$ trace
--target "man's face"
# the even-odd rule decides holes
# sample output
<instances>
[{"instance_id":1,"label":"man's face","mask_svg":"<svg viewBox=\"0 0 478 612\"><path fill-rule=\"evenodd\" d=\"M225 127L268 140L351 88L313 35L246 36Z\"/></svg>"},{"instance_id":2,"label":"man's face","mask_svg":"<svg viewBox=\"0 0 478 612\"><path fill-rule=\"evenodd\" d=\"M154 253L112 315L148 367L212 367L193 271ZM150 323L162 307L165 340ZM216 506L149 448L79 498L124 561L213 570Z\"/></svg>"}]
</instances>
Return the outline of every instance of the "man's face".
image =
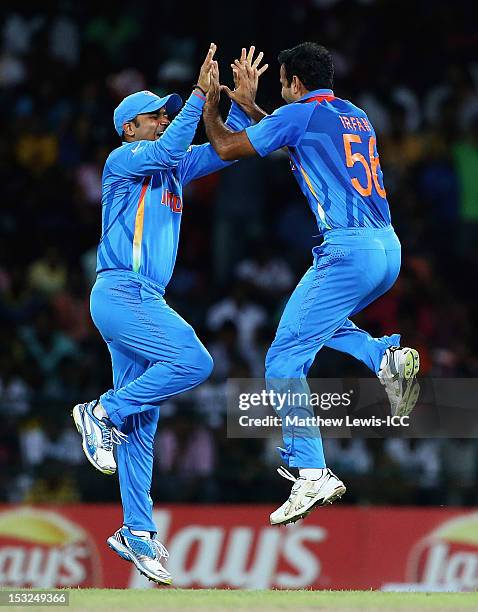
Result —
<instances>
[{"instance_id":1,"label":"man's face","mask_svg":"<svg viewBox=\"0 0 478 612\"><path fill-rule=\"evenodd\" d=\"M124 124L124 131L126 140L130 142L134 141L145 140L154 141L161 137L161 136L170 123L165 107L162 107L160 110L149 113L140 114L133 120Z\"/></svg>"},{"instance_id":2,"label":"man's face","mask_svg":"<svg viewBox=\"0 0 478 612\"><path fill-rule=\"evenodd\" d=\"M293 96L292 89L292 83L288 85L285 69L283 63L280 68L280 82L282 87L281 91L281 95L284 100L288 103L294 102L295 100Z\"/></svg>"}]
</instances>

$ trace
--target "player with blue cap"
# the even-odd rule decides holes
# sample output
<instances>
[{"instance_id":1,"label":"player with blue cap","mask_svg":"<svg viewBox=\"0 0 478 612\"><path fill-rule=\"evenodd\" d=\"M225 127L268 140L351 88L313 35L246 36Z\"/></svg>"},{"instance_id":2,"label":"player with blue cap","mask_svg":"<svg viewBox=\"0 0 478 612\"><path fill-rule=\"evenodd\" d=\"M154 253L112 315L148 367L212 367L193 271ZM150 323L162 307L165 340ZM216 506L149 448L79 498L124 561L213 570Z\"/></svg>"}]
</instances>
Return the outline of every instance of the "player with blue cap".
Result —
<instances>
[{"instance_id":1,"label":"player with blue cap","mask_svg":"<svg viewBox=\"0 0 478 612\"><path fill-rule=\"evenodd\" d=\"M134 564L143 575L160 584L171 584L171 576L162 562L169 554L156 537L157 529L152 517L153 504L150 494L153 464L153 442L162 402L203 382L211 372L214 362L191 326L165 302L164 293L172 274L176 258L183 207L182 187L195 179L222 169L231 163L222 161L210 144L191 146L206 99L216 46L211 44L192 93L181 109L182 99L176 94L160 97L149 91L140 91L127 96L114 111L114 126L123 143L107 157L102 178L102 233L97 255L97 279L91 294L91 316L111 352L113 387L96 400L75 406L72 414L88 461L103 474L118 473L124 515L123 526L106 542L118 555ZM251 125L251 119L233 102L226 124L233 130L241 130ZM237 84L237 94L253 102L257 89L257 78ZM118 446L116 465L113 449L114 444Z\"/></svg>"},{"instance_id":2,"label":"player with blue cap","mask_svg":"<svg viewBox=\"0 0 478 612\"><path fill-rule=\"evenodd\" d=\"M155 112L164 107L168 115L171 116L177 113L183 105L183 101L178 94L174 93L161 97L150 91L146 90L134 93L124 98L115 110L113 117L115 128L119 136L123 136L123 125L128 122L134 119L137 115Z\"/></svg>"}]
</instances>

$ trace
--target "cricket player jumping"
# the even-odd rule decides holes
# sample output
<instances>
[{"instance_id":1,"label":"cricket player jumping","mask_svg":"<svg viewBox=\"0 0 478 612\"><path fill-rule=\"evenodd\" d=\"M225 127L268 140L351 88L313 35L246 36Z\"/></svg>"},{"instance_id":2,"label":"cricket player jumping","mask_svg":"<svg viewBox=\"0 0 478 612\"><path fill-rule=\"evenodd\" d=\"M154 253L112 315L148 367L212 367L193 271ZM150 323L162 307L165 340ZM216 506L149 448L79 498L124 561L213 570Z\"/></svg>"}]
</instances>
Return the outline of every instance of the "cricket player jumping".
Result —
<instances>
[{"instance_id":1,"label":"cricket player jumping","mask_svg":"<svg viewBox=\"0 0 478 612\"><path fill-rule=\"evenodd\" d=\"M259 123L235 134L223 124L217 107L221 88L234 101L235 93L220 85L217 64L213 63L212 79L204 113L204 120L209 139L223 161L256 155L265 156L281 147L287 147L292 171L316 219L324 243L313 249L313 263L296 288L285 308L274 340L266 356L266 379L270 387L295 385L300 392L307 386L306 376L318 352L324 346L348 353L365 363L379 377L387 392L394 415L409 414L418 398L418 384L415 379L419 369L419 356L417 350L400 347L400 334L373 338L349 319L391 288L400 272L401 246L393 228L377 151L375 132L364 111L348 101L336 97L332 89L334 72L332 57L324 47L314 43L304 43L279 54L281 93L287 103L268 116L258 107L241 104L244 110ZM294 482L290 496L270 517L271 524L288 524L306 516L316 507L330 503L344 495L346 487L326 466L321 438L316 427L313 435L301 428L284 425L283 430L284 448L279 450L288 466L300 469L298 479L282 467L278 473ZM237 70L254 78L254 67L244 49L241 58L235 62ZM301 410L301 416L314 416L311 407L293 406L281 414L283 424L285 415Z\"/></svg>"},{"instance_id":2,"label":"cricket player jumping","mask_svg":"<svg viewBox=\"0 0 478 612\"><path fill-rule=\"evenodd\" d=\"M166 549L156 538L156 527L152 518L152 500L150 496L153 462L153 441L159 417L159 404L170 397L199 385L212 373L213 361L191 326L166 304L164 293L172 274L176 258L183 205L182 188L188 182L221 169L230 164L221 160L210 144L190 146L202 113L208 89L216 46L212 43L200 71L198 83L174 121L168 119L182 107L182 99L175 93L162 98L148 91L137 92L125 98L114 111L114 126L123 143L108 156L103 173L102 208L102 233L97 256L97 279L91 294L91 315L111 354L114 388L107 391L97 400L75 406L72 413L88 461L103 474L113 474L118 470L124 517L124 524L108 541L109 546L124 559L133 562L140 572L157 583L171 584L171 576L160 562L168 557ZM226 123L231 130L241 130L251 125L251 121L234 101ZM247 105L253 106L258 74L253 83L248 85L246 77L236 84L239 98L248 100ZM117 465L112 451L114 444L118 445Z\"/></svg>"}]
</instances>

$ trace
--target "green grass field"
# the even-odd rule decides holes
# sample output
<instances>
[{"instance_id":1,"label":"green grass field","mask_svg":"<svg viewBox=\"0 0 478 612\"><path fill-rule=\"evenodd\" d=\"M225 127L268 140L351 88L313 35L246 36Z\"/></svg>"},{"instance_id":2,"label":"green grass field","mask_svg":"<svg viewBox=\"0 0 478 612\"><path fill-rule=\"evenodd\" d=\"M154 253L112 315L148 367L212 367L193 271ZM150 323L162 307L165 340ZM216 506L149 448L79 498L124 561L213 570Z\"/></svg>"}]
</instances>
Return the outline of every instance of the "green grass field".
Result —
<instances>
[{"instance_id":1,"label":"green grass field","mask_svg":"<svg viewBox=\"0 0 478 612\"><path fill-rule=\"evenodd\" d=\"M68 608L60 607L17 607L13 609L48 610L56 609L83 610L139 610L148 611L169 610L194 611L192 610L216 611L247 610L251 612L263 612L279 610L289 610L299 612L322 610L432 610L478 610L478 593L390 593L365 591L251 591L167 589L133 590L93 589L76 590L70 589L70 604Z\"/></svg>"}]
</instances>

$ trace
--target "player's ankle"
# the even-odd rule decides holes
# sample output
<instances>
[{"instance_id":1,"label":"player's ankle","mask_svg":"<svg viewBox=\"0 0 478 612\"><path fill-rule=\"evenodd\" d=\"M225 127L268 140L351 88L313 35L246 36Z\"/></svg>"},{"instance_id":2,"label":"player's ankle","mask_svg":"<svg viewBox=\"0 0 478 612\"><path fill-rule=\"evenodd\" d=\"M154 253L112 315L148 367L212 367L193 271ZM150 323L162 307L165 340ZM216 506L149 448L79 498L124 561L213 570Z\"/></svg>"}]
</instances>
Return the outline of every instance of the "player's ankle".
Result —
<instances>
[{"instance_id":1,"label":"player's ankle","mask_svg":"<svg viewBox=\"0 0 478 612\"><path fill-rule=\"evenodd\" d=\"M136 530L130 529L131 534L132 534L139 537L144 537L151 538L151 532L147 531L140 530Z\"/></svg>"},{"instance_id":2,"label":"player's ankle","mask_svg":"<svg viewBox=\"0 0 478 612\"><path fill-rule=\"evenodd\" d=\"M101 420L104 418L108 418L108 415L102 404L99 401L94 408L93 410L93 414L97 419Z\"/></svg>"},{"instance_id":3,"label":"player's ankle","mask_svg":"<svg viewBox=\"0 0 478 612\"><path fill-rule=\"evenodd\" d=\"M299 468L299 476L306 479L315 480L321 478L326 470L326 468Z\"/></svg>"}]
</instances>

